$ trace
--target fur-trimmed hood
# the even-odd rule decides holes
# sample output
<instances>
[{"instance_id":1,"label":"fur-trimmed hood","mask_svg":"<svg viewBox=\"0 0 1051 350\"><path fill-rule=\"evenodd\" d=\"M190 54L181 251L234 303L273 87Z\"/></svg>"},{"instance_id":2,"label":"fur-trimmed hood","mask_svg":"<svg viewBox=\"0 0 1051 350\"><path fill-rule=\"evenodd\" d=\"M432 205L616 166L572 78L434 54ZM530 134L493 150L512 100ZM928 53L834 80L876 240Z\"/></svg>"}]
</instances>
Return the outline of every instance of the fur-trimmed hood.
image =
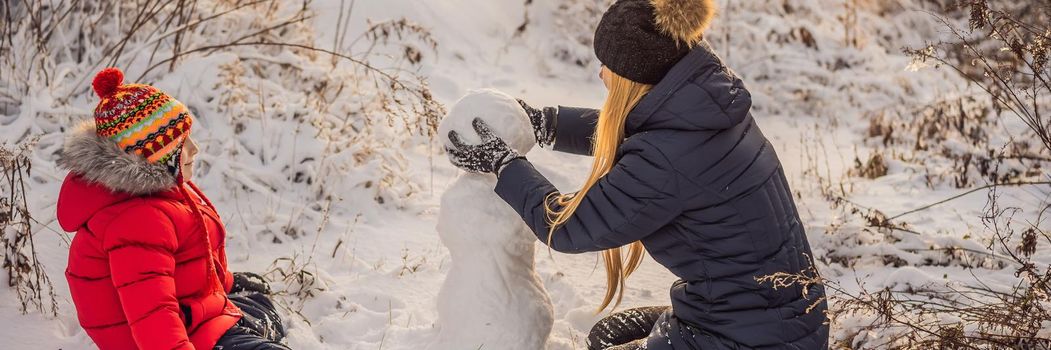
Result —
<instances>
[{"instance_id":1,"label":"fur-trimmed hood","mask_svg":"<svg viewBox=\"0 0 1051 350\"><path fill-rule=\"evenodd\" d=\"M173 188L176 184L176 179L163 164L151 164L142 156L125 152L115 143L107 139L97 136L94 122L87 122L70 131L66 137L65 143L57 161L59 167L66 169L90 183L98 184L112 191L136 196L152 194Z\"/></svg>"}]
</instances>

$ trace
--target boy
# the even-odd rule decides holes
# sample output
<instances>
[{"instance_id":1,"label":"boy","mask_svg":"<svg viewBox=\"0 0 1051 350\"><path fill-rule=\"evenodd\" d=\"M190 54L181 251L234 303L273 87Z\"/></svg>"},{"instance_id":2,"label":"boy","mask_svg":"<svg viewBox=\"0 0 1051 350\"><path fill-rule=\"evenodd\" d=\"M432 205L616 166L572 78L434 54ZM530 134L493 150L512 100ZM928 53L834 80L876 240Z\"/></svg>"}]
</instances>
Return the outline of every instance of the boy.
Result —
<instances>
[{"instance_id":1,"label":"boy","mask_svg":"<svg viewBox=\"0 0 1051 350\"><path fill-rule=\"evenodd\" d=\"M150 85L122 84L124 74L116 68L105 68L95 77L92 87L101 99L94 112L94 122L74 129L68 136L57 164L70 171L63 184L57 204L57 217L64 230L76 233L71 244L66 276L81 326L100 349L289 349L278 341L285 335L280 320L268 297L266 285L257 275L229 273L225 252L225 229L214 207L191 181L194 159L198 150L190 135L193 118L185 105Z\"/></svg>"}]
</instances>

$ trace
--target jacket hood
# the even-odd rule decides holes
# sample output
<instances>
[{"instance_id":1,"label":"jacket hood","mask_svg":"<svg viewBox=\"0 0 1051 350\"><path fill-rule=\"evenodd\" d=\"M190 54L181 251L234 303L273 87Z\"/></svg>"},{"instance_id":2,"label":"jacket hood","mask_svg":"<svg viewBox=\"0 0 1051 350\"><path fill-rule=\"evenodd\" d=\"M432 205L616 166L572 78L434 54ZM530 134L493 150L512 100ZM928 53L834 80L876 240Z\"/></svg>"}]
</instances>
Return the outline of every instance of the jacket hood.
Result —
<instances>
[{"instance_id":1,"label":"jacket hood","mask_svg":"<svg viewBox=\"0 0 1051 350\"><path fill-rule=\"evenodd\" d=\"M175 176L171 174L163 164L151 164L141 155L125 152L115 143L105 138L97 136L94 122L87 122L75 128L67 135L64 146L58 157L57 163L59 167L70 171L89 183L100 185L112 191L137 196L160 192L174 187L176 183Z\"/></svg>"},{"instance_id":2,"label":"jacket hood","mask_svg":"<svg viewBox=\"0 0 1051 350\"><path fill-rule=\"evenodd\" d=\"M62 185L57 202L57 219L63 230L67 232L74 232L87 223L96 213L105 208L135 197L129 194L114 192L101 185L90 183L78 175L71 172L66 178Z\"/></svg>"},{"instance_id":3,"label":"jacket hood","mask_svg":"<svg viewBox=\"0 0 1051 350\"><path fill-rule=\"evenodd\" d=\"M707 41L702 41L671 69L667 75L639 102L628 117L626 127L628 133L657 129L696 130L720 130L730 128L742 122L749 114L752 102L750 94L744 86L743 82L730 70L714 52Z\"/></svg>"},{"instance_id":4,"label":"jacket hood","mask_svg":"<svg viewBox=\"0 0 1051 350\"><path fill-rule=\"evenodd\" d=\"M71 130L66 138L64 146L57 159L58 166L70 171L62 185L57 202L57 218L62 228L68 232L75 231L86 223L97 212L104 208L137 196L166 192L170 192L176 184L176 178L169 173L164 165L148 163L143 156L124 152L114 143L107 139L97 136L93 122L88 122Z\"/></svg>"}]
</instances>

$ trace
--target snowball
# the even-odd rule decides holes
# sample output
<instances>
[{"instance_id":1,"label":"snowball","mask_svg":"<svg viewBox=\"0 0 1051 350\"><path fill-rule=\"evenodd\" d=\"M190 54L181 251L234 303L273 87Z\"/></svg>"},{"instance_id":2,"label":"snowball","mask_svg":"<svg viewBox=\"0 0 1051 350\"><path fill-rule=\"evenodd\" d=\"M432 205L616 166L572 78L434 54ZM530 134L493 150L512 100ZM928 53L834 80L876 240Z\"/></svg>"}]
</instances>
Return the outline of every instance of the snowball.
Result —
<instances>
[{"instance_id":1,"label":"snowball","mask_svg":"<svg viewBox=\"0 0 1051 350\"><path fill-rule=\"evenodd\" d=\"M458 101L452 107L440 123L438 132L445 145L452 146L451 142L448 138L448 132L455 130L466 143L473 144L480 144L481 140L471 124L476 117L482 118L493 131L495 135L501 138L513 149L522 154L529 152L535 144L535 139L528 116L522 108L513 97L499 91L490 89L471 90Z\"/></svg>"}]
</instances>

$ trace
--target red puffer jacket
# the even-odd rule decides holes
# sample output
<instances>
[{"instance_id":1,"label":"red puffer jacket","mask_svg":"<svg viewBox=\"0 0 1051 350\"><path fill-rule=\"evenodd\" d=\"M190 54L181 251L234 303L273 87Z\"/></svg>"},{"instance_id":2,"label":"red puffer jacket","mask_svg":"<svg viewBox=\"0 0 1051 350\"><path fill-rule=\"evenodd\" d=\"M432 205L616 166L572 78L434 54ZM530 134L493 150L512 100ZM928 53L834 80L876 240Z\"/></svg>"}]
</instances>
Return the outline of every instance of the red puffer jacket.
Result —
<instances>
[{"instance_id":1,"label":"red puffer jacket","mask_svg":"<svg viewBox=\"0 0 1051 350\"><path fill-rule=\"evenodd\" d=\"M240 319L241 312L226 297L234 279L228 271L224 247L225 230L214 208L192 183L175 184L174 179L150 172L159 169L147 164L135 164L130 168L123 161L132 161L99 141L92 130L76 130L68 139L58 164L71 170L62 187L57 204L58 220L64 230L76 233L71 245L66 275L80 324L100 349L212 349L219 338ZM109 174L104 171L118 171L117 175ZM153 176L172 181L167 183Z\"/></svg>"}]
</instances>

